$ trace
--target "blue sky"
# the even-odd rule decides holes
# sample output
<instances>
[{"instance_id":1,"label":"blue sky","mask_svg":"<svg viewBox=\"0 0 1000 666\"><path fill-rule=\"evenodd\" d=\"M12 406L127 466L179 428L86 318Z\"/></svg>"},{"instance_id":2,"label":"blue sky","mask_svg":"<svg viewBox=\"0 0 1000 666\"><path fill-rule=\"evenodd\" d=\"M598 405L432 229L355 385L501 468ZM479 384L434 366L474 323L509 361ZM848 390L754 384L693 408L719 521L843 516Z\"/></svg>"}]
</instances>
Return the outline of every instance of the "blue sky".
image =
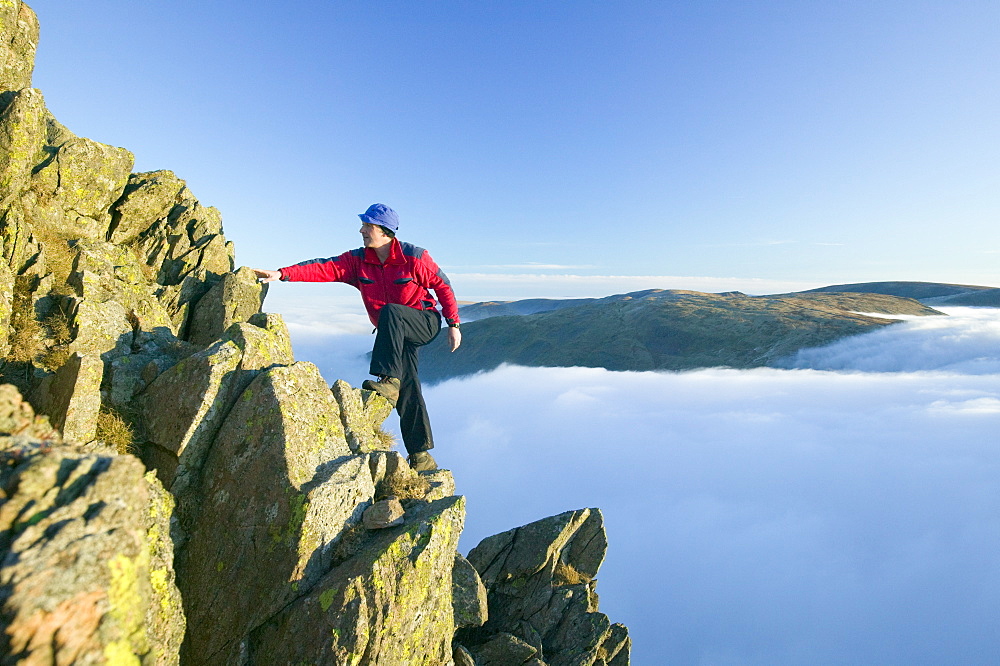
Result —
<instances>
[{"instance_id":1,"label":"blue sky","mask_svg":"<svg viewBox=\"0 0 1000 666\"><path fill-rule=\"evenodd\" d=\"M841 282L905 279L1000 285L1000 158L995 148L1000 138L1000 43L995 34L1000 8L995 2L573 2L460 3L456 2L150 2L50 0L35 3L42 29L35 79L56 117L78 134L131 149L139 170L169 168L185 179L203 203L219 207L241 263L271 268L359 246L356 212L383 200L402 214L401 237L430 249L466 300L528 296L603 295L624 289L606 276L651 276L633 286L763 292Z\"/></svg>"}]
</instances>

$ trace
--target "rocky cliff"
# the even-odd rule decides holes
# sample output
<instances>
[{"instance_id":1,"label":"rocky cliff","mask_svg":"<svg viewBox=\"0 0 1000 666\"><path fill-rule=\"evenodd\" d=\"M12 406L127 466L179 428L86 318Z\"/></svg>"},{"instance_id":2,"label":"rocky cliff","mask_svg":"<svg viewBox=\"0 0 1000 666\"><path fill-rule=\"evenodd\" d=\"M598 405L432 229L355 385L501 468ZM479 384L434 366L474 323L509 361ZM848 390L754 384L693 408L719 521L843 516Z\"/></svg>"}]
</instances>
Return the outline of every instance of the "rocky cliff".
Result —
<instances>
[{"instance_id":1,"label":"rocky cliff","mask_svg":"<svg viewBox=\"0 0 1000 666\"><path fill-rule=\"evenodd\" d=\"M29 87L39 27L31 8L16 0L0 0L0 304L2 377L0 396L0 664L446 664L619 665L629 663L628 632L598 611L594 577L608 547L599 510L570 511L486 540L466 558L456 550L466 511L450 471L413 473L380 427L392 410L381 397L338 380L330 386L311 363L296 362L282 317L260 312L265 292L247 268L236 269L217 209L201 205L182 180L169 171L133 173L130 152L76 136L49 114L40 91Z\"/></svg>"}]
</instances>

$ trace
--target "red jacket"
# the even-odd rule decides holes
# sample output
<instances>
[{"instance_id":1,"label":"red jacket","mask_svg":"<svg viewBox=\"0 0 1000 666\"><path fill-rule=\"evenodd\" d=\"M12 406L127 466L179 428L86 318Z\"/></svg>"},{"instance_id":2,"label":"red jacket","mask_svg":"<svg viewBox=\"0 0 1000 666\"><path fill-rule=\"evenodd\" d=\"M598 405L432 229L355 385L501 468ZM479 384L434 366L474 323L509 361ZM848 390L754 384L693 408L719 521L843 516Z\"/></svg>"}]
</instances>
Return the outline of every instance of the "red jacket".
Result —
<instances>
[{"instance_id":1,"label":"red jacket","mask_svg":"<svg viewBox=\"0 0 1000 666\"><path fill-rule=\"evenodd\" d=\"M383 265L372 248L360 248L346 252L336 257L315 259L280 269L282 281L343 282L359 289L365 306L373 325L377 326L379 312L383 305L390 303L402 304L420 310L433 309L438 305L427 289L433 289L440 302L444 317L449 324L459 323L457 303L448 278L425 249L393 239L389 256Z\"/></svg>"}]
</instances>

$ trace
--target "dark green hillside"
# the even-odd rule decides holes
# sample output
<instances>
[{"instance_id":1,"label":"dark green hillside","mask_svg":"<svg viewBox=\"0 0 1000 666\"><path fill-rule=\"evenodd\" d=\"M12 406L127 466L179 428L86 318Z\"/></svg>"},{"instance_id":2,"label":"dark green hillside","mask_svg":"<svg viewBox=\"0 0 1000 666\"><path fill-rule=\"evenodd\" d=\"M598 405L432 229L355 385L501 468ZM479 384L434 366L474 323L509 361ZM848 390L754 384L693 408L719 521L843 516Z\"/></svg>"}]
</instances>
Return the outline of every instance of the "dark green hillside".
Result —
<instances>
[{"instance_id":1,"label":"dark green hillside","mask_svg":"<svg viewBox=\"0 0 1000 666\"><path fill-rule=\"evenodd\" d=\"M542 298L511 301L493 301L468 304L461 307L461 316L463 321L473 321L489 317L534 314L596 303L604 303L648 297L668 297L677 293L686 293L681 291L657 289L650 289L626 294L619 294L601 298L557 299L548 299Z\"/></svg>"},{"instance_id":2,"label":"dark green hillside","mask_svg":"<svg viewBox=\"0 0 1000 666\"><path fill-rule=\"evenodd\" d=\"M886 281L884 282L874 282L833 285L806 291L800 293L824 293L837 292L866 293L890 295L921 300L947 298L984 291L997 291L993 288L985 286L927 282L899 281Z\"/></svg>"},{"instance_id":3,"label":"dark green hillside","mask_svg":"<svg viewBox=\"0 0 1000 666\"><path fill-rule=\"evenodd\" d=\"M1000 288L985 288L960 293L952 295L926 299L923 299L925 303L935 305L946 306L950 305L959 306L1000 307Z\"/></svg>"},{"instance_id":4,"label":"dark green hillside","mask_svg":"<svg viewBox=\"0 0 1000 666\"><path fill-rule=\"evenodd\" d=\"M582 305L529 315L492 317L463 325L463 345L457 353L448 352L443 335L422 352L422 374L429 382L491 369L505 362L533 366L575 366L602 367L613 370L677 370L718 366L745 368L768 365L805 347L817 346L893 323L889 320L855 313L859 312L927 315L942 314L913 300L880 294L815 293L757 298L737 293L716 294L682 291L658 291L641 296L621 295Z\"/></svg>"}]
</instances>

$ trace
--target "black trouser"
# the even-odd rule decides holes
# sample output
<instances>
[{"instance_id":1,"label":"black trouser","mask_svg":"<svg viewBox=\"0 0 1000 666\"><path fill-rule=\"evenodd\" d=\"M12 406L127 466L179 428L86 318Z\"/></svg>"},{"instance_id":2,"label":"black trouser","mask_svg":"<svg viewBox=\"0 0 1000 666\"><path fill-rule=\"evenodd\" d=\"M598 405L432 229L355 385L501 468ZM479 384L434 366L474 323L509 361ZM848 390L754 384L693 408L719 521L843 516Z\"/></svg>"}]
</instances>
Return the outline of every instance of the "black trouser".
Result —
<instances>
[{"instance_id":1,"label":"black trouser","mask_svg":"<svg viewBox=\"0 0 1000 666\"><path fill-rule=\"evenodd\" d=\"M433 437L418 375L418 348L432 341L441 330L441 316L436 310L419 310L399 304L388 304L381 307L370 367L370 374L394 377L400 380L399 398L396 407L400 420L400 427L405 448L409 454L433 448Z\"/></svg>"}]
</instances>

